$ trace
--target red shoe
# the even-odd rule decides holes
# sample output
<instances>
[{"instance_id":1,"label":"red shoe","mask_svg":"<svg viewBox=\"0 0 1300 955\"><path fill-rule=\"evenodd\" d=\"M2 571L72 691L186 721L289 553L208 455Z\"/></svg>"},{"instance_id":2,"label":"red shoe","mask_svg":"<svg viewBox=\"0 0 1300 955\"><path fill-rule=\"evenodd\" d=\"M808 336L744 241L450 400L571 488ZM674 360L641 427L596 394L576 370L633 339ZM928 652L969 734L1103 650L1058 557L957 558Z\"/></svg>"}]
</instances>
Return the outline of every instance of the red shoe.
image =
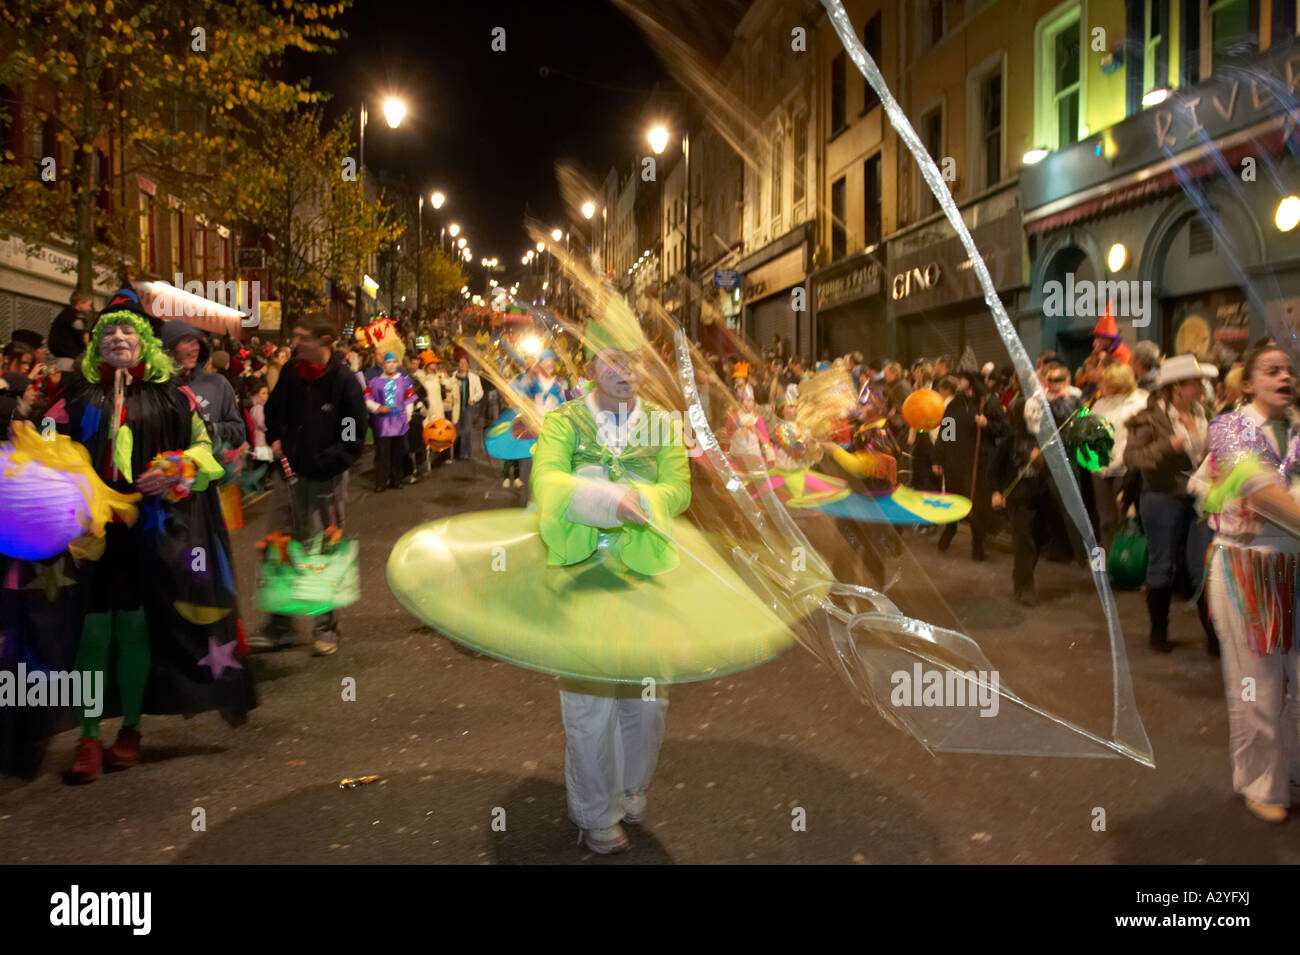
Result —
<instances>
[{"instance_id":1,"label":"red shoe","mask_svg":"<svg viewBox=\"0 0 1300 955\"><path fill-rule=\"evenodd\" d=\"M101 773L103 764L103 748L100 740L82 737L76 747L73 765L66 777L66 782L72 785L79 785L91 782Z\"/></svg>"},{"instance_id":2,"label":"red shoe","mask_svg":"<svg viewBox=\"0 0 1300 955\"><path fill-rule=\"evenodd\" d=\"M116 771L128 769L139 763L141 734L136 730L123 727L120 731L114 744L105 754L105 762L107 771Z\"/></svg>"}]
</instances>

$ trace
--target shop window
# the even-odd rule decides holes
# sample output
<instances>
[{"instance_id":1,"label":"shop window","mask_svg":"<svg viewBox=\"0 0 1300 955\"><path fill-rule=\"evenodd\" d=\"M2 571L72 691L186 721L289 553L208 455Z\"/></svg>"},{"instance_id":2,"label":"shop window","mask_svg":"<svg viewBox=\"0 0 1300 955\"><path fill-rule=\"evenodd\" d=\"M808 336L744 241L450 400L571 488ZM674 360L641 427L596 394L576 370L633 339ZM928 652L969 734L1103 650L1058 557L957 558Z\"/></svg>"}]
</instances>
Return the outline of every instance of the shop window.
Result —
<instances>
[{"instance_id":1,"label":"shop window","mask_svg":"<svg viewBox=\"0 0 1300 955\"><path fill-rule=\"evenodd\" d=\"M882 212L881 153L877 154L864 162L864 242L867 247L880 243L882 236Z\"/></svg>"},{"instance_id":2,"label":"shop window","mask_svg":"<svg viewBox=\"0 0 1300 955\"><path fill-rule=\"evenodd\" d=\"M882 15L878 11L863 28L863 46L876 64L884 70L881 62L883 53L882 30ZM862 112L863 116L880 104L880 99L864 76L864 104Z\"/></svg>"},{"instance_id":3,"label":"shop window","mask_svg":"<svg viewBox=\"0 0 1300 955\"><path fill-rule=\"evenodd\" d=\"M832 262L844 257L847 251L846 218L846 179L842 177L832 185L832 221L831 254Z\"/></svg>"},{"instance_id":4,"label":"shop window","mask_svg":"<svg viewBox=\"0 0 1300 955\"><path fill-rule=\"evenodd\" d=\"M1000 66L998 71L984 78L978 85L979 94L980 140L977 155L981 168L980 182L984 189L1001 182L1003 120L1002 97L1003 86Z\"/></svg>"},{"instance_id":5,"label":"shop window","mask_svg":"<svg viewBox=\"0 0 1300 955\"><path fill-rule=\"evenodd\" d=\"M1226 65L1248 61L1259 52L1259 0L1218 0L1208 5L1208 20L1210 31L1209 43L1211 59L1210 68L1211 74Z\"/></svg>"},{"instance_id":6,"label":"shop window","mask_svg":"<svg viewBox=\"0 0 1300 955\"><path fill-rule=\"evenodd\" d=\"M842 52L833 57L831 68L831 96L830 101L831 119L830 124L833 136L845 128L847 121L846 94L846 54Z\"/></svg>"}]
</instances>

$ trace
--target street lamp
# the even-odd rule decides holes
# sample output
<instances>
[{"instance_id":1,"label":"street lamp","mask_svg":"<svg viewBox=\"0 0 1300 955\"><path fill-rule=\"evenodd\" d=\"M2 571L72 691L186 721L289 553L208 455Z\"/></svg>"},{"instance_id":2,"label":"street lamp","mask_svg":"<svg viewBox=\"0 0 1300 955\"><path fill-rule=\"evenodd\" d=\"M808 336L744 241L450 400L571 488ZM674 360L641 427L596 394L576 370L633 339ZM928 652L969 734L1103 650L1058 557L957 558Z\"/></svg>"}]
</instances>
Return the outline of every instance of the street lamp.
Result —
<instances>
[{"instance_id":1,"label":"street lamp","mask_svg":"<svg viewBox=\"0 0 1300 955\"><path fill-rule=\"evenodd\" d=\"M587 201L582 205L582 212L585 219L590 220L594 216L595 208L594 203Z\"/></svg>"},{"instance_id":2,"label":"street lamp","mask_svg":"<svg viewBox=\"0 0 1300 955\"><path fill-rule=\"evenodd\" d=\"M454 239L459 233L461 227L456 223L452 223L448 228L448 233L450 237Z\"/></svg>"},{"instance_id":3,"label":"street lamp","mask_svg":"<svg viewBox=\"0 0 1300 955\"><path fill-rule=\"evenodd\" d=\"M648 138L653 151L657 154L661 154L666 147L669 136L667 129L661 125L657 125L649 131Z\"/></svg>"},{"instance_id":4,"label":"street lamp","mask_svg":"<svg viewBox=\"0 0 1300 955\"><path fill-rule=\"evenodd\" d=\"M463 249L467 246L467 240L465 237L461 237L458 241L457 246L458 248Z\"/></svg>"},{"instance_id":5,"label":"street lamp","mask_svg":"<svg viewBox=\"0 0 1300 955\"><path fill-rule=\"evenodd\" d=\"M435 191L431 197L431 203L435 209L440 209L445 201L445 196L442 192Z\"/></svg>"},{"instance_id":6,"label":"street lamp","mask_svg":"<svg viewBox=\"0 0 1300 955\"><path fill-rule=\"evenodd\" d=\"M384 101L383 108L385 118L390 128L396 129L400 124L406 112L406 108L405 104L401 99L394 97L389 97Z\"/></svg>"},{"instance_id":7,"label":"street lamp","mask_svg":"<svg viewBox=\"0 0 1300 955\"><path fill-rule=\"evenodd\" d=\"M545 242L538 242L536 246L536 250L539 254L545 250Z\"/></svg>"},{"instance_id":8,"label":"street lamp","mask_svg":"<svg viewBox=\"0 0 1300 955\"><path fill-rule=\"evenodd\" d=\"M692 185L689 134L684 132L682 140L683 155L685 163L685 203L686 207L683 273L683 325L692 339L696 338L696 330L690 304L690 294L693 268L692 255L692 202L691 191ZM667 129L660 124L649 130L648 137L651 146L656 154L660 154L666 148L669 137ZM660 227L662 235L663 223L663 180L660 180ZM661 241L661 274L667 245Z\"/></svg>"},{"instance_id":9,"label":"street lamp","mask_svg":"<svg viewBox=\"0 0 1300 955\"><path fill-rule=\"evenodd\" d=\"M558 242L562 237L563 234L561 229L555 227L551 234L553 240Z\"/></svg>"}]
</instances>

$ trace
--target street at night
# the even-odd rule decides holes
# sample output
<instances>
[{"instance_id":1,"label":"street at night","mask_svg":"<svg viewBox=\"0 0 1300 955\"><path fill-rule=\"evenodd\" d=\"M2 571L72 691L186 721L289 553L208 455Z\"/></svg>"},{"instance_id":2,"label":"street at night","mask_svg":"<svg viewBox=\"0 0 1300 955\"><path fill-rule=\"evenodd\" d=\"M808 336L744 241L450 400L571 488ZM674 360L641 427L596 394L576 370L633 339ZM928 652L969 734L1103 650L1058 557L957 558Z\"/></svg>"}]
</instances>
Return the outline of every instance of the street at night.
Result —
<instances>
[{"instance_id":1,"label":"street at night","mask_svg":"<svg viewBox=\"0 0 1300 955\"><path fill-rule=\"evenodd\" d=\"M806 896L810 912L858 911L958 932L968 914L999 934L1281 928L1289 911L1273 867L1300 864L1300 296L1300 0L595 0L457 5L376 0L5 0L0 12L0 863L27 927L192 939L193 899L241 897L259 917L298 913L296 943L341 945L365 924L425 929L446 904L467 924L531 923L528 911L601 919L611 898L618 930L672 913L668 903L625 917L630 891L612 882L601 897L524 871L520 908L495 907L496 884L448 894L397 867L564 866L841 867L844 898Z\"/></svg>"}]
</instances>

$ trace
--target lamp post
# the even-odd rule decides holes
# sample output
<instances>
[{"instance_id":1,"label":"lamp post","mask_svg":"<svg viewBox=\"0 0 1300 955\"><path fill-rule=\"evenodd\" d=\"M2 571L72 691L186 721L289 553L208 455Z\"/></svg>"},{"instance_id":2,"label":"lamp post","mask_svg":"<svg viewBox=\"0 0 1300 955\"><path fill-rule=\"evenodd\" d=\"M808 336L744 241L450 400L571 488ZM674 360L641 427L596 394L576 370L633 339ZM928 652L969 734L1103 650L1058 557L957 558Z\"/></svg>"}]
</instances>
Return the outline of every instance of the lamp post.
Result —
<instances>
[{"instance_id":1,"label":"lamp post","mask_svg":"<svg viewBox=\"0 0 1300 955\"><path fill-rule=\"evenodd\" d=\"M697 338L696 326L691 313L690 291L693 266L692 239L691 167L689 133L683 133L682 147L685 164L685 202L686 206L685 227L683 310L684 319L681 323L693 341ZM651 146L656 154L661 154L666 147L669 137L667 129L659 124L649 131L648 138ZM660 180L660 228L663 229L663 180ZM666 261L665 246L661 241L661 276Z\"/></svg>"},{"instance_id":2,"label":"lamp post","mask_svg":"<svg viewBox=\"0 0 1300 955\"><path fill-rule=\"evenodd\" d=\"M383 109L385 119L390 128L396 129L400 124L406 112L405 103L399 98L390 96L384 100ZM364 99L360 106L359 141L359 174L364 173L364 145L366 128L368 121L368 109ZM356 309L354 315L354 322L359 325L360 314L362 307L364 291L362 287L360 271L364 271L364 265L359 268L356 278L355 293ZM362 178L363 187L364 191L364 178ZM363 192L363 203L365 197Z\"/></svg>"},{"instance_id":3,"label":"lamp post","mask_svg":"<svg viewBox=\"0 0 1300 955\"><path fill-rule=\"evenodd\" d=\"M421 280L422 266L422 213L424 202L424 197L422 193L419 197L418 210L416 271L416 314L418 320L422 313Z\"/></svg>"}]
</instances>

